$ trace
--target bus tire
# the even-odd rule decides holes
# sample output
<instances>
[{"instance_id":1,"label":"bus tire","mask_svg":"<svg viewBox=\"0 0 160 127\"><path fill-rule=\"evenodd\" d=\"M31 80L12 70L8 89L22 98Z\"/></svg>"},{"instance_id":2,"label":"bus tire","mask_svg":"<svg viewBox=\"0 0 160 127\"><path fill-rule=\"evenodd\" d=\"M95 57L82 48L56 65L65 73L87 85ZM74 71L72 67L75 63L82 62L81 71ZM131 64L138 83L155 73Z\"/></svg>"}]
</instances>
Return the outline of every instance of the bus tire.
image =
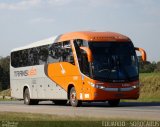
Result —
<instances>
[{"instance_id":1,"label":"bus tire","mask_svg":"<svg viewBox=\"0 0 160 127\"><path fill-rule=\"evenodd\" d=\"M76 91L74 87L72 87L70 91L69 101L71 105L71 106L76 107L78 107L83 103L79 100L77 100L76 93Z\"/></svg>"},{"instance_id":2,"label":"bus tire","mask_svg":"<svg viewBox=\"0 0 160 127\"><path fill-rule=\"evenodd\" d=\"M30 96L29 89L27 87L24 92L24 104L29 105L33 104L32 103L31 98L30 100Z\"/></svg>"},{"instance_id":3,"label":"bus tire","mask_svg":"<svg viewBox=\"0 0 160 127\"><path fill-rule=\"evenodd\" d=\"M66 105L67 104L67 100L53 100L53 103L56 105Z\"/></svg>"},{"instance_id":4,"label":"bus tire","mask_svg":"<svg viewBox=\"0 0 160 127\"><path fill-rule=\"evenodd\" d=\"M116 99L118 100L109 100L108 103L111 107L117 107L119 105L120 101L120 99Z\"/></svg>"}]
</instances>

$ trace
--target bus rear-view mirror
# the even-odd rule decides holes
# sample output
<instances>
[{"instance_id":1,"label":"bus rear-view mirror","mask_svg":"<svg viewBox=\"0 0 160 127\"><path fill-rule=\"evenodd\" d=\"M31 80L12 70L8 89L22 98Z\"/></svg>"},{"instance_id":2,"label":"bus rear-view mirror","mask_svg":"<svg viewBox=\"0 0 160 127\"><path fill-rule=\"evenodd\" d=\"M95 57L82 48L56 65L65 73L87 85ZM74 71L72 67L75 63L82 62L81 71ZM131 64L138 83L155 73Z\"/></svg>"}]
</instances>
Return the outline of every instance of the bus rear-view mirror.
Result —
<instances>
[{"instance_id":1,"label":"bus rear-view mirror","mask_svg":"<svg viewBox=\"0 0 160 127\"><path fill-rule=\"evenodd\" d=\"M80 49L84 50L87 54L88 62L92 62L93 60L92 54L91 50L87 47L80 47Z\"/></svg>"},{"instance_id":2,"label":"bus rear-view mirror","mask_svg":"<svg viewBox=\"0 0 160 127\"><path fill-rule=\"evenodd\" d=\"M147 56L145 50L141 48L135 47L135 50L139 52L140 52L141 56L138 56L138 60L141 61L146 62L147 58Z\"/></svg>"}]
</instances>

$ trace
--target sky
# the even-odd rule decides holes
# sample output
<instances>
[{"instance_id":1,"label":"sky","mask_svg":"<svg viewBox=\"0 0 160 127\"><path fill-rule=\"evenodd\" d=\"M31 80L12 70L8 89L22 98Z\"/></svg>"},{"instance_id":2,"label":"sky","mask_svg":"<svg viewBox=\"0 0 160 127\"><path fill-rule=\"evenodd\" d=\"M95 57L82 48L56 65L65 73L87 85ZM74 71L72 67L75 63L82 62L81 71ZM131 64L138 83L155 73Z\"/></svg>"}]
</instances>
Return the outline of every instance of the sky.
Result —
<instances>
[{"instance_id":1,"label":"sky","mask_svg":"<svg viewBox=\"0 0 160 127\"><path fill-rule=\"evenodd\" d=\"M140 47L146 50L147 54L148 61L160 61L160 38L159 40L160 32L160 0L0 0L0 56L4 57L10 54L10 51L14 48L20 47L31 43L37 41L68 32L77 31L106 31L117 32L127 36L131 39L136 47Z\"/></svg>"}]
</instances>

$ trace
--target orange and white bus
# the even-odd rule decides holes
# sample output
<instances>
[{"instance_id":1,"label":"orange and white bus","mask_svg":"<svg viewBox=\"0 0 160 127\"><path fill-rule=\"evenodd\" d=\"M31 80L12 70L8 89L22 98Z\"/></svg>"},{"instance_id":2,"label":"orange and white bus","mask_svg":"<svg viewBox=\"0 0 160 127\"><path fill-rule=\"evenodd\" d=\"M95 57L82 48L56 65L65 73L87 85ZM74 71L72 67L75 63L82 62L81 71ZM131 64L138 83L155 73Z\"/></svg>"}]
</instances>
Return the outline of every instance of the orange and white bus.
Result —
<instances>
[{"instance_id":1,"label":"orange and white bus","mask_svg":"<svg viewBox=\"0 0 160 127\"><path fill-rule=\"evenodd\" d=\"M24 99L24 103L29 105L32 104L38 104L39 101L46 100L52 100L56 104L66 104L68 100L72 106L80 106L82 102L104 101L108 101L110 106L117 106L121 99L137 99L139 96L140 83L139 82L139 66L137 56L135 50L139 51L142 55L142 60L145 61L146 59L146 54L144 50L140 48L135 48L131 40L127 37L123 35L118 33L108 32L93 32L86 31L82 32L73 32L64 34L44 40L33 43L26 46L22 47L12 50L11 55L10 73L11 83L11 97L19 99Z\"/></svg>"}]
</instances>

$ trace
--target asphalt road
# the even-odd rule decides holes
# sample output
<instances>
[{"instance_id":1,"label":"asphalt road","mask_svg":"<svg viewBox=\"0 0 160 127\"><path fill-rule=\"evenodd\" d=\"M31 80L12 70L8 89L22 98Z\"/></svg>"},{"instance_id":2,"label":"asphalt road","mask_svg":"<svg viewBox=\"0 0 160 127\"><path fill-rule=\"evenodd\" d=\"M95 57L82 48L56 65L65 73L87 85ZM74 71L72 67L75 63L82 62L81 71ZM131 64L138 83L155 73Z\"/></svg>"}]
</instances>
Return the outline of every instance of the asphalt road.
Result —
<instances>
[{"instance_id":1,"label":"asphalt road","mask_svg":"<svg viewBox=\"0 0 160 127\"><path fill-rule=\"evenodd\" d=\"M82 103L84 104L80 107L72 107L68 105L62 106L54 105L52 102L48 101L44 102L40 102L39 105L25 105L24 106L23 101L0 101L0 112L18 112L35 113L48 114L68 116L74 117L77 116L93 117L100 118L114 118L118 119L118 118L122 119L126 119L147 120L159 120L160 122L160 103L148 103L142 102L144 103L136 102L121 102L119 106L120 107L108 107L110 106L106 103Z\"/></svg>"}]
</instances>

